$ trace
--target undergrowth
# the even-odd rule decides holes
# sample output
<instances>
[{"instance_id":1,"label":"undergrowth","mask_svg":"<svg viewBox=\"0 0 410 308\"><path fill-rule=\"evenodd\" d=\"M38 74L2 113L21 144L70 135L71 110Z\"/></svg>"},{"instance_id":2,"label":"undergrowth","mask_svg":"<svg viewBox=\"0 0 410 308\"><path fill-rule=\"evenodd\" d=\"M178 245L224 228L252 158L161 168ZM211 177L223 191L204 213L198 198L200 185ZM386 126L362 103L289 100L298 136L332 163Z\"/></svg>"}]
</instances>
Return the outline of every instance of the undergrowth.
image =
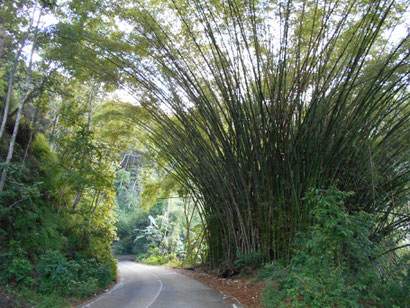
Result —
<instances>
[{"instance_id":1,"label":"undergrowth","mask_svg":"<svg viewBox=\"0 0 410 308\"><path fill-rule=\"evenodd\" d=\"M371 228L374 223L374 216L364 212L348 213L344 207L344 202L352 193L339 192L335 187L327 190L310 190L305 199L311 207L312 226L308 227L305 233L299 233L293 243L294 255L289 264L279 261L268 264L259 272L259 276L266 280L272 281L265 290L263 300L264 307L408 307L410 295L408 268L409 254L400 256L385 253L382 245L372 240Z\"/></svg>"},{"instance_id":2,"label":"undergrowth","mask_svg":"<svg viewBox=\"0 0 410 308\"><path fill-rule=\"evenodd\" d=\"M97 213L93 216L81 208L76 212L67 207L59 205L72 203L72 198L59 193L57 179L62 176L61 166L46 139L39 133L34 140L32 151L25 161L21 162L22 151L16 152L16 161L10 165L9 178L0 199L0 288L13 296L12 307L65 307L70 305L70 301L94 295L116 279L116 263L110 251L110 245L114 234L110 222L110 216ZM0 294L0 303L8 297ZM6 150L0 144L0 152Z\"/></svg>"}]
</instances>

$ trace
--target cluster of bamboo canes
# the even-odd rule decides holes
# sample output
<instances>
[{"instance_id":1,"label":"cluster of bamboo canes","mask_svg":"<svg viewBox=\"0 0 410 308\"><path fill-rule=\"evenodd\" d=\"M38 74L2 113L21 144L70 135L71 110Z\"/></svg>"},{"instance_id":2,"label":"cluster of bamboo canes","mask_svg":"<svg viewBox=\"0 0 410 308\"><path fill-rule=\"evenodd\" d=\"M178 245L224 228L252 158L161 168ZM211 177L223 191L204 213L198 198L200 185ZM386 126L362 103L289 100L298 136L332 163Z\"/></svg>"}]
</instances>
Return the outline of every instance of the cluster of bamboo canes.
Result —
<instances>
[{"instance_id":1,"label":"cluster of bamboo canes","mask_svg":"<svg viewBox=\"0 0 410 308\"><path fill-rule=\"evenodd\" d=\"M258 253L266 261L278 258L290 259L292 252L292 240L311 223L309 212L303 197L308 189L337 184L341 190L355 192L346 205L349 211L363 210L379 216L374 238L380 239L409 224L408 203L409 105L409 35L390 47L380 45L380 38L395 5L393 1L266 1L208 1L196 0L184 3L174 2L166 8L170 20L179 21L174 26L166 24L166 18L160 18L138 3L138 9L123 18L136 28L122 43L131 47L132 53L107 48L99 53L123 70L125 82L129 88L144 89L145 98L140 101L151 113L155 123L144 126L161 155L169 162L169 167L180 182L184 184L201 203L207 228L210 261L219 264L232 264L238 254Z\"/></svg>"}]
</instances>

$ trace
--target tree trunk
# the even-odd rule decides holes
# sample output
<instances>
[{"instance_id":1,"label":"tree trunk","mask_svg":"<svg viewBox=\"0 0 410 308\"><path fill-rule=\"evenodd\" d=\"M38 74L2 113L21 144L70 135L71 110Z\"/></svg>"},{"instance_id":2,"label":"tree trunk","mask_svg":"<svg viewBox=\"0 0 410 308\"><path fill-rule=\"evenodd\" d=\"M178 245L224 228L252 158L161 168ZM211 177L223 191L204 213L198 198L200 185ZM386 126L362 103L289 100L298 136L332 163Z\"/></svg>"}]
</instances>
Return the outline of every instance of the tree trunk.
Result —
<instances>
[{"instance_id":1,"label":"tree trunk","mask_svg":"<svg viewBox=\"0 0 410 308\"><path fill-rule=\"evenodd\" d=\"M37 108L36 106L33 122L33 126L30 132L30 135L29 140L26 146L23 158L20 169L20 173L21 173L24 166L25 161L27 157L30 145L32 141L32 139L36 131L37 125L37 121L39 110L38 106Z\"/></svg>"},{"instance_id":2,"label":"tree trunk","mask_svg":"<svg viewBox=\"0 0 410 308\"><path fill-rule=\"evenodd\" d=\"M51 134L51 138L52 136L50 146L51 150L54 150L55 142L54 143L56 129L59 119L59 114L56 114L55 118L54 118Z\"/></svg>"},{"instance_id":3,"label":"tree trunk","mask_svg":"<svg viewBox=\"0 0 410 308\"><path fill-rule=\"evenodd\" d=\"M91 123L92 111L92 107L95 95L95 91L96 91L94 86L92 86L90 96L88 114L88 122L87 120L88 127L87 127L89 132L91 129ZM84 185L80 184L79 186L78 184L78 193L77 193L75 201L72 207L73 210L75 210L79 203L81 199L84 189ZM82 164L83 166L84 162L86 154L86 144L84 147L82 158Z\"/></svg>"},{"instance_id":4,"label":"tree trunk","mask_svg":"<svg viewBox=\"0 0 410 308\"><path fill-rule=\"evenodd\" d=\"M105 198L106 194L104 192L101 196L101 199L100 196L100 192L99 190L97 197L97 199L90 218L92 219L95 213L97 208L100 204Z\"/></svg>"},{"instance_id":5,"label":"tree trunk","mask_svg":"<svg viewBox=\"0 0 410 308\"><path fill-rule=\"evenodd\" d=\"M66 188L66 186L64 186L61 191L59 200L59 204L57 214L59 214L61 210L62 206L62 202L64 193Z\"/></svg>"},{"instance_id":6,"label":"tree trunk","mask_svg":"<svg viewBox=\"0 0 410 308\"><path fill-rule=\"evenodd\" d=\"M0 129L0 142L2 138L5 130L8 114L9 107L10 103L12 90L14 85L14 78L22 51L25 45L25 41L26 41L29 32L28 31L21 43L21 45L19 49L11 69L8 81L8 87L6 97L6 99L3 112L3 117Z\"/></svg>"},{"instance_id":7,"label":"tree trunk","mask_svg":"<svg viewBox=\"0 0 410 308\"><path fill-rule=\"evenodd\" d=\"M9 105L10 105L11 93L13 88L14 82L14 76L17 70L17 68L21 54L31 30L34 22L34 16L36 9L36 1L34 6L32 18L30 20L30 24L27 31L20 40L19 44L21 48L19 48L10 73L8 81L8 87L7 91L5 104L4 106L3 117L0 129L0 142L2 138L5 130L7 121ZM42 11L40 12L38 20L35 31L35 37L33 43L32 54L35 49L35 42L37 34ZM2 190L1 183L0 186L0 194ZM32 73L27 72L27 75L30 75ZM32 55L30 57L30 61L32 61ZM28 88L23 89L26 91ZM21 97L24 98L25 94ZM0 44L4 44L2 41ZM22 104L22 102L19 103ZM3 48L5 47L0 47Z\"/></svg>"},{"instance_id":8,"label":"tree trunk","mask_svg":"<svg viewBox=\"0 0 410 308\"><path fill-rule=\"evenodd\" d=\"M192 215L189 215L189 205L190 199L186 197L183 201L184 210L184 214L186 222L186 259L192 258L192 251L190 233L191 227L191 223L193 216L193 210Z\"/></svg>"},{"instance_id":9,"label":"tree trunk","mask_svg":"<svg viewBox=\"0 0 410 308\"><path fill-rule=\"evenodd\" d=\"M8 171L13 154L16 137L18 132L19 124L21 118L23 103L24 105L25 98L31 78L31 73L33 60L33 56L36 46L36 38L40 21L41 19L42 11L40 11L35 31L35 36L33 41L33 45L31 50L29 64L27 71L26 78L21 99L19 105L14 127L12 136L10 141L8 153L3 169L0 181L0 195L2 194ZM2 130L3 128L3 122L2 124ZM6 118L6 113L5 116ZM4 117L3 120L4 122Z\"/></svg>"},{"instance_id":10,"label":"tree trunk","mask_svg":"<svg viewBox=\"0 0 410 308\"><path fill-rule=\"evenodd\" d=\"M6 32L4 27L0 23L0 59L2 56L3 52L5 44L6 44L7 38ZM1 61L0 63L0 68L1 66Z\"/></svg>"},{"instance_id":11,"label":"tree trunk","mask_svg":"<svg viewBox=\"0 0 410 308\"><path fill-rule=\"evenodd\" d=\"M76 196L76 198L72 207L73 210L75 210L79 203L81 199L83 192L83 187L82 189L81 185L79 185L79 191Z\"/></svg>"}]
</instances>

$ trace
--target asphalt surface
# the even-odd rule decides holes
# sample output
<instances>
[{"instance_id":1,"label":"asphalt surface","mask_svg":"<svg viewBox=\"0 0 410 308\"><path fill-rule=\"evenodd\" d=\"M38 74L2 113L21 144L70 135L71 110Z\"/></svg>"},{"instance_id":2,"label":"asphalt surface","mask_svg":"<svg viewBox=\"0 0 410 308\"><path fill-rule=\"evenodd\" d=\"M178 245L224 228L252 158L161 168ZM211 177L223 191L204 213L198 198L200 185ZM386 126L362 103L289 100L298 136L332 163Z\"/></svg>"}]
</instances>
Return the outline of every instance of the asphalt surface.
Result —
<instances>
[{"instance_id":1,"label":"asphalt surface","mask_svg":"<svg viewBox=\"0 0 410 308\"><path fill-rule=\"evenodd\" d=\"M82 305L83 308L172 308L195 308L208 307L212 308L227 307L239 308L239 305L230 304L224 301L220 295L210 288L197 281L168 269L159 267L140 264L129 261L118 261L118 267L120 276L120 280L115 286L105 293Z\"/></svg>"}]
</instances>

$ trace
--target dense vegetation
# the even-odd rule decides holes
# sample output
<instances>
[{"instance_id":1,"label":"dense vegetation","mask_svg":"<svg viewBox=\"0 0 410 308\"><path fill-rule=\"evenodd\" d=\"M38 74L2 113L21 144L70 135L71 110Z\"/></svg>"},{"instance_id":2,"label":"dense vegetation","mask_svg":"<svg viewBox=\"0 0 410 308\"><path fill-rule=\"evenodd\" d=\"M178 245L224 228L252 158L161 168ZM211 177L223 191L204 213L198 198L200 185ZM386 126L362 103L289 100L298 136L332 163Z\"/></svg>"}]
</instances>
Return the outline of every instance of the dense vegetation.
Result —
<instances>
[{"instance_id":1,"label":"dense vegetation","mask_svg":"<svg viewBox=\"0 0 410 308\"><path fill-rule=\"evenodd\" d=\"M52 63L47 56L35 61L35 53L47 53L50 41L41 23L43 15L50 14L53 7L30 1L10 1L0 8L2 37L0 54L1 74L0 95L3 107L0 153L2 158L6 158L2 163L0 218L0 283L12 290L19 290L25 300L30 299L42 306L51 307L62 307L68 303L64 298L90 296L113 282L116 277L116 262L111 253L111 242L116 238L113 212L115 192L114 187L115 171L112 164L115 159L117 145L102 130L98 121L93 118L103 100L104 89L100 83L86 81L91 75L70 76L57 68L58 63ZM12 307L17 303L9 303Z\"/></svg>"},{"instance_id":2,"label":"dense vegetation","mask_svg":"<svg viewBox=\"0 0 410 308\"><path fill-rule=\"evenodd\" d=\"M125 153L117 173L117 178L115 183L117 194L117 201L116 216L118 220L116 224L119 242L115 250L117 254L135 254L137 261L152 264L163 264L188 266L198 264L205 259L204 234L204 227L194 203L189 197L183 197L180 187L176 181L170 177L154 163L150 160L146 160L139 152Z\"/></svg>"},{"instance_id":3,"label":"dense vegetation","mask_svg":"<svg viewBox=\"0 0 410 308\"><path fill-rule=\"evenodd\" d=\"M21 0L8 2L0 10L0 95L3 113L0 135L2 162L0 218L0 282L43 295L52 292L62 297L91 295L115 279L115 262L110 250L116 231L120 239L116 252L138 254L138 260L153 264L175 263L191 265L202 261L216 267L247 271L260 268L260 277L275 281L265 292L265 306L404 306L408 303L409 203L409 107L410 39L402 18L410 13L407 1L312 1L306 0L284 1L145 1L123 0L49 1ZM115 94L118 88L126 89L134 104L121 102ZM42 20L53 17L54 22L43 24Z\"/></svg>"}]
</instances>

